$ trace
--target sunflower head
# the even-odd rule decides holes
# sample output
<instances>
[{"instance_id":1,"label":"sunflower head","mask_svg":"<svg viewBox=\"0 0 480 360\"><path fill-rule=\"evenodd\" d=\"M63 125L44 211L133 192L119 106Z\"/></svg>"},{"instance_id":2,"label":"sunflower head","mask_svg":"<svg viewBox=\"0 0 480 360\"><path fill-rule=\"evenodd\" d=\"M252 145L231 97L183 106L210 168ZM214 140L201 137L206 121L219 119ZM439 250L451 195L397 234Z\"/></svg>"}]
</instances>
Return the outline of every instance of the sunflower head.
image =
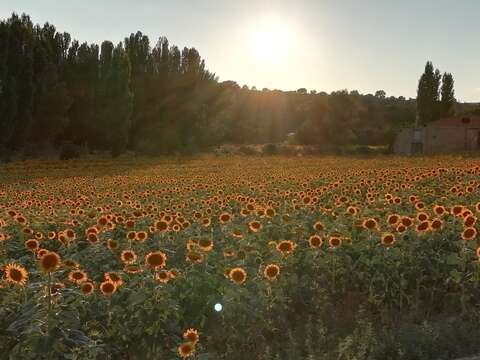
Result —
<instances>
[{"instance_id":1,"label":"sunflower head","mask_svg":"<svg viewBox=\"0 0 480 360\"><path fill-rule=\"evenodd\" d=\"M384 233L381 238L381 243L386 246L388 246L393 245L393 244L395 241L395 236L391 233Z\"/></svg>"},{"instance_id":2,"label":"sunflower head","mask_svg":"<svg viewBox=\"0 0 480 360\"><path fill-rule=\"evenodd\" d=\"M100 285L100 290L104 296L110 296L112 295L116 292L117 288L116 284L111 281L108 280L103 282Z\"/></svg>"},{"instance_id":3,"label":"sunflower head","mask_svg":"<svg viewBox=\"0 0 480 360\"><path fill-rule=\"evenodd\" d=\"M247 277L247 273L246 272L243 268L239 267L238 267L231 269L229 272L229 277L231 281L237 284L241 284L245 282Z\"/></svg>"},{"instance_id":4,"label":"sunflower head","mask_svg":"<svg viewBox=\"0 0 480 360\"><path fill-rule=\"evenodd\" d=\"M276 264L270 264L266 266L264 270L264 274L265 278L271 281L276 280L278 276L280 273L280 267Z\"/></svg>"},{"instance_id":5,"label":"sunflower head","mask_svg":"<svg viewBox=\"0 0 480 360\"><path fill-rule=\"evenodd\" d=\"M80 285L81 292L85 295L87 295L92 294L95 288L94 284L92 282L88 281L84 282Z\"/></svg>"},{"instance_id":6,"label":"sunflower head","mask_svg":"<svg viewBox=\"0 0 480 360\"><path fill-rule=\"evenodd\" d=\"M23 286L24 285L25 285L28 279L28 272L23 266L16 264L7 264L4 269L5 277L7 282L10 283Z\"/></svg>"},{"instance_id":7,"label":"sunflower head","mask_svg":"<svg viewBox=\"0 0 480 360\"><path fill-rule=\"evenodd\" d=\"M76 284L80 284L88 280L87 274L84 271L80 270L74 270L69 273L68 277L70 281L76 283Z\"/></svg>"},{"instance_id":8,"label":"sunflower head","mask_svg":"<svg viewBox=\"0 0 480 360\"><path fill-rule=\"evenodd\" d=\"M471 227L468 227L464 229L462 233L462 239L465 240L471 240L475 239L477 235L477 231L475 228Z\"/></svg>"},{"instance_id":9,"label":"sunflower head","mask_svg":"<svg viewBox=\"0 0 480 360\"><path fill-rule=\"evenodd\" d=\"M287 256L292 253L295 249L297 245L293 241L289 240L285 240L281 241L277 244L276 249L281 252L284 256Z\"/></svg>"},{"instance_id":10,"label":"sunflower head","mask_svg":"<svg viewBox=\"0 0 480 360\"><path fill-rule=\"evenodd\" d=\"M210 238L206 237L203 237L199 239L198 244L199 247L202 251L207 252L211 251L213 248L213 242Z\"/></svg>"},{"instance_id":11,"label":"sunflower head","mask_svg":"<svg viewBox=\"0 0 480 360\"><path fill-rule=\"evenodd\" d=\"M199 340L199 337L198 332L196 329L190 328L183 333L183 337L186 341L191 343L193 344L197 344Z\"/></svg>"},{"instance_id":12,"label":"sunflower head","mask_svg":"<svg viewBox=\"0 0 480 360\"><path fill-rule=\"evenodd\" d=\"M53 272L58 269L61 263L61 259L59 255L55 252L51 251L47 251L39 260L39 265L41 269L44 273L49 273Z\"/></svg>"},{"instance_id":13,"label":"sunflower head","mask_svg":"<svg viewBox=\"0 0 480 360\"><path fill-rule=\"evenodd\" d=\"M166 265L166 260L167 258L166 254L161 251L154 251L156 252L151 252L145 256L145 265L148 267L155 269L162 268Z\"/></svg>"},{"instance_id":14,"label":"sunflower head","mask_svg":"<svg viewBox=\"0 0 480 360\"><path fill-rule=\"evenodd\" d=\"M323 242L321 237L318 235L311 235L308 241L311 248L317 248L321 246L322 246Z\"/></svg>"},{"instance_id":15,"label":"sunflower head","mask_svg":"<svg viewBox=\"0 0 480 360\"><path fill-rule=\"evenodd\" d=\"M178 353L180 357L185 358L189 357L193 355L195 351L195 346L193 343L187 342L183 342L178 348Z\"/></svg>"},{"instance_id":16,"label":"sunflower head","mask_svg":"<svg viewBox=\"0 0 480 360\"><path fill-rule=\"evenodd\" d=\"M122 262L126 264L130 264L134 263L137 259L137 254L132 250L123 250L121 253L120 257Z\"/></svg>"},{"instance_id":17,"label":"sunflower head","mask_svg":"<svg viewBox=\"0 0 480 360\"><path fill-rule=\"evenodd\" d=\"M166 270L161 270L155 274L155 280L161 283L165 284L169 282L173 277L170 271Z\"/></svg>"}]
</instances>

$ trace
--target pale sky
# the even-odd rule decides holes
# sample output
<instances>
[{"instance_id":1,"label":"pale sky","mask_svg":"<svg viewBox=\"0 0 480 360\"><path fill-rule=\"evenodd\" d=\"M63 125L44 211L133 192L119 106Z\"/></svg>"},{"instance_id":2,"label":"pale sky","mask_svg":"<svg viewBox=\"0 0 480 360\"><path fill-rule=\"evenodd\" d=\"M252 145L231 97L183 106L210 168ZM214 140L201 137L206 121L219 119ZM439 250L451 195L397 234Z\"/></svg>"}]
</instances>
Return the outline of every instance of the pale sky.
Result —
<instances>
[{"instance_id":1,"label":"pale sky","mask_svg":"<svg viewBox=\"0 0 480 360\"><path fill-rule=\"evenodd\" d=\"M371 93L383 88L389 95L415 97L417 82L426 61L430 60L442 71L448 71L454 75L456 96L460 101L480 101L480 26L478 20L480 1L476 0L251 0L20 0L0 0L0 18L9 17L12 12L29 14L35 23L51 22L60 31L67 31L77 40L99 43L106 39L116 42L121 41L132 32L139 30L149 36L152 46L160 36L166 36L172 44L197 48L211 70L222 80L233 80L242 85L288 90L295 90L301 87L328 92L341 89L357 90L362 93Z\"/></svg>"}]
</instances>

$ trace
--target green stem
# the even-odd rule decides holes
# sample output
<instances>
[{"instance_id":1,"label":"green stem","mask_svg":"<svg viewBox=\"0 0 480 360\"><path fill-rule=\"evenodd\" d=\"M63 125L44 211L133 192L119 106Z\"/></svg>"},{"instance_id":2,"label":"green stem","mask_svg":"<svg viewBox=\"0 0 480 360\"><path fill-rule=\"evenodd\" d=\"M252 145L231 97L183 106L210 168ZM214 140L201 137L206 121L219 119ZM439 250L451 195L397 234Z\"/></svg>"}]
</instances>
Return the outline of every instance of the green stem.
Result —
<instances>
[{"instance_id":1,"label":"green stem","mask_svg":"<svg viewBox=\"0 0 480 360\"><path fill-rule=\"evenodd\" d=\"M47 288L47 302L48 300L47 309L47 336L49 335L50 331L50 323L52 304L51 284L51 274L49 271L48 275Z\"/></svg>"}]
</instances>

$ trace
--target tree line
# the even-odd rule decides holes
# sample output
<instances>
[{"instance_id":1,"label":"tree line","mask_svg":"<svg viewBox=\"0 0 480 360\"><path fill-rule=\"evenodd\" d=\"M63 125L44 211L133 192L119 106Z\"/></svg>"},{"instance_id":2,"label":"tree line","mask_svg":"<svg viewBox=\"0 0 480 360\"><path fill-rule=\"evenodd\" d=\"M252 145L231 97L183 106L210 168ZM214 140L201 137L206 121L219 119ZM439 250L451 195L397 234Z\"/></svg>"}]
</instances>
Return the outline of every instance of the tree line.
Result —
<instances>
[{"instance_id":1,"label":"tree line","mask_svg":"<svg viewBox=\"0 0 480 360\"><path fill-rule=\"evenodd\" d=\"M446 72L442 75L439 69L434 69L432 62L428 61L425 66L424 72L421 76L419 81L417 93L417 107L418 125L423 125L437 119L454 115L455 113L456 100L454 94L454 80L452 74Z\"/></svg>"},{"instance_id":2,"label":"tree line","mask_svg":"<svg viewBox=\"0 0 480 360\"><path fill-rule=\"evenodd\" d=\"M402 97L387 97L383 90L364 95L357 92L344 90L328 93L305 90L286 91L241 87L233 81L219 82L218 77L207 69L205 62L195 48L178 48L162 36L153 45L149 38L140 32L132 34L116 45L107 40L99 44L80 43L65 32L59 32L52 24L34 25L28 15L14 15L0 23L0 152L5 160L18 153L35 155L47 150L69 153L81 149L88 151L109 151L114 157L127 150L148 154L192 153L224 144L278 143L286 140L290 133L297 143L315 145L323 150L352 145L391 144L398 128L415 124L416 112L416 100ZM423 119L432 119L446 109L449 81L453 89L453 79L448 73L444 75L440 102L436 96L432 100L433 88L438 84L438 74L430 69L430 64L419 85L419 111Z\"/></svg>"}]
</instances>

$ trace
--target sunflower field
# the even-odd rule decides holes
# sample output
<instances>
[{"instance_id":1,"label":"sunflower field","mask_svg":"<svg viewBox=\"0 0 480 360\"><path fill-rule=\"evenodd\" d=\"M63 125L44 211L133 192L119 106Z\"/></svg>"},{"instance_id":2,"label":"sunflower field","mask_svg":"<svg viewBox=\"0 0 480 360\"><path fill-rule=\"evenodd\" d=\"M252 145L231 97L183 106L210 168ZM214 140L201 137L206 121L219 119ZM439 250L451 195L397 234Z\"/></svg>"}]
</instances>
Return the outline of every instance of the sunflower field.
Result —
<instances>
[{"instance_id":1,"label":"sunflower field","mask_svg":"<svg viewBox=\"0 0 480 360\"><path fill-rule=\"evenodd\" d=\"M29 161L0 165L0 359L265 359L350 359L448 359L480 353L480 247L477 218L480 214L480 162L474 158L450 157L415 158L265 157L206 158L188 160L162 159L89 159L62 161Z\"/></svg>"}]
</instances>

